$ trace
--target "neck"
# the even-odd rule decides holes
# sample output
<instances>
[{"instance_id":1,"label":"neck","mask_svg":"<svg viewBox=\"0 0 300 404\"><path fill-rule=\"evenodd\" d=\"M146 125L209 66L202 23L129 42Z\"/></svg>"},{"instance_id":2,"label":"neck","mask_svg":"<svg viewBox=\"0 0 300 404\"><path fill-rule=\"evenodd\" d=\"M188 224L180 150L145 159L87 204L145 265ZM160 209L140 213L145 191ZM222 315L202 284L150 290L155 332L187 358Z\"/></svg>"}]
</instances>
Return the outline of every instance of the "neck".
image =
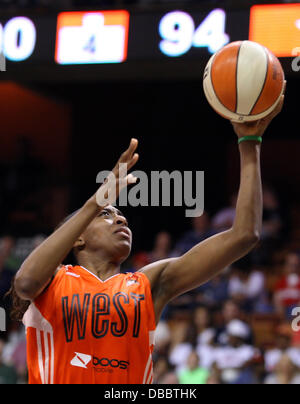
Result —
<instances>
[{"instance_id":1,"label":"neck","mask_svg":"<svg viewBox=\"0 0 300 404\"><path fill-rule=\"evenodd\" d=\"M108 261L98 260L100 259L94 258L85 257L82 259L80 259L79 265L83 266L84 267L90 271L102 280L104 281L112 276L117 274L120 273L120 265L119 263L115 263Z\"/></svg>"}]
</instances>

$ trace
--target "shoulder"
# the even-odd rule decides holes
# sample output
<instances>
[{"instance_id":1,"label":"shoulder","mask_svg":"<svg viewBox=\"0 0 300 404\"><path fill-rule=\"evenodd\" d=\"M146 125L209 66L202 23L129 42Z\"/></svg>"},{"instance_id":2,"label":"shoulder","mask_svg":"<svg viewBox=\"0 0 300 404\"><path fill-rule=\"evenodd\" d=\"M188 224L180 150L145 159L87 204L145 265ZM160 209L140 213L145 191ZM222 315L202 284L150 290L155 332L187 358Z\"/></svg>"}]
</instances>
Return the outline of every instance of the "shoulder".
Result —
<instances>
[{"instance_id":1,"label":"shoulder","mask_svg":"<svg viewBox=\"0 0 300 404\"><path fill-rule=\"evenodd\" d=\"M66 273L73 268L71 265L60 265L55 271L52 277L44 289L35 300L35 301L46 294L47 294L56 288Z\"/></svg>"},{"instance_id":2,"label":"shoulder","mask_svg":"<svg viewBox=\"0 0 300 404\"><path fill-rule=\"evenodd\" d=\"M59 281L68 271L72 270L73 267L70 265L60 265L55 271L53 276L48 286L51 284L53 284Z\"/></svg>"},{"instance_id":3,"label":"shoulder","mask_svg":"<svg viewBox=\"0 0 300 404\"><path fill-rule=\"evenodd\" d=\"M147 265L138 271L137 274L142 274L147 277L150 283L151 287L151 289L153 289L157 287L161 279L162 274L167 265L171 262L177 259L175 258L169 258L167 259L161 260Z\"/></svg>"}]
</instances>

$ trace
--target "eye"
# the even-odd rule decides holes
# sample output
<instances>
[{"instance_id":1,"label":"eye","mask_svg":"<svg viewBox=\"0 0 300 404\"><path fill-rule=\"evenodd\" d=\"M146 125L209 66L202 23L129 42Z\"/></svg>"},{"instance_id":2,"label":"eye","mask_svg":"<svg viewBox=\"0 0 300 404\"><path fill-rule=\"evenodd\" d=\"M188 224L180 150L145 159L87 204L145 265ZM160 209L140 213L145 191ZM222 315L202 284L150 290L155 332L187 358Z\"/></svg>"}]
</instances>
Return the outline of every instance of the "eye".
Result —
<instances>
[{"instance_id":1,"label":"eye","mask_svg":"<svg viewBox=\"0 0 300 404\"><path fill-rule=\"evenodd\" d=\"M109 216L109 212L105 210L101 211L103 212L100 212L99 216L98 214L99 217L104 216Z\"/></svg>"}]
</instances>

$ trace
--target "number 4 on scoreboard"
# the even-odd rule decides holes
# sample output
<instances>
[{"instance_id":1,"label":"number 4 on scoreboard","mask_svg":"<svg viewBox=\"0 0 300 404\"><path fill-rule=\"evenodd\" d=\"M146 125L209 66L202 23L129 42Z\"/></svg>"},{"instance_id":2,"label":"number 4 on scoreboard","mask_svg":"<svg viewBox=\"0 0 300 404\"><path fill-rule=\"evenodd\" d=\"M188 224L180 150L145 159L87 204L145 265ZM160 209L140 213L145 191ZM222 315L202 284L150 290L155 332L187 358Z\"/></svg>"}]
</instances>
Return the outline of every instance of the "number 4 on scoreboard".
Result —
<instances>
[{"instance_id":1,"label":"number 4 on scoreboard","mask_svg":"<svg viewBox=\"0 0 300 404\"><path fill-rule=\"evenodd\" d=\"M229 42L229 37L225 32L226 14L224 10L220 9L215 9L209 13L199 26L198 28L195 28L194 20L188 13L180 11L171 12L165 15L160 22L159 29L160 34L163 39L159 45L161 52L168 56L180 56L188 52L192 46L197 47L207 47L210 53L214 53Z\"/></svg>"},{"instance_id":2,"label":"number 4 on scoreboard","mask_svg":"<svg viewBox=\"0 0 300 404\"><path fill-rule=\"evenodd\" d=\"M95 35L92 35L86 44L83 49L86 51L90 52L91 53L95 53L96 51L96 40Z\"/></svg>"}]
</instances>

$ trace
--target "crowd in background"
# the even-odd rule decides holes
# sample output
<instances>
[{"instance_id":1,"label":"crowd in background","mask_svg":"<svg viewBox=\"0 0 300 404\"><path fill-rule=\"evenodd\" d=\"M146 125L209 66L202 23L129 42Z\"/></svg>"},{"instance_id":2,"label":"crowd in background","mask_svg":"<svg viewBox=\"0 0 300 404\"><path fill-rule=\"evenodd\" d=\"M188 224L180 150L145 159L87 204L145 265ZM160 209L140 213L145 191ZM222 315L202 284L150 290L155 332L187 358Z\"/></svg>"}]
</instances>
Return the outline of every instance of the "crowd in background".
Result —
<instances>
[{"instance_id":1,"label":"crowd in background","mask_svg":"<svg viewBox=\"0 0 300 404\"><path fill-rule=\"evenodd\" d=\"M286 225L287 219L273 190L266 187L264 191L263 223L261 240L258 246L248 255L222 271L218 276L206 284L177 298L168 304L157 327L154 357L154 384L252 384L256 383L275 384L300 384L300 336L294 310L300 303L300 250L287 248L288 235ZM209 237L232 226L235 215L236 193L231 197L229 205L211 217L206 213L191 220L191 228L177 240L173 240L171 234L163 229L156 235L152 250L135 252L126 262L123 271L137 271L145 265L155 261L184 254L196 244ZM7 332L0 334L0 383L27 383L26 365L26 344L24 330L21 323L13 322L8 319ZM5 234L0 240L0 300L8 313L11 302L3 297L10 287L13 276L26 256L46 237L42 234L31 237L16 238Z\"/></svg>"}]
</instances>

